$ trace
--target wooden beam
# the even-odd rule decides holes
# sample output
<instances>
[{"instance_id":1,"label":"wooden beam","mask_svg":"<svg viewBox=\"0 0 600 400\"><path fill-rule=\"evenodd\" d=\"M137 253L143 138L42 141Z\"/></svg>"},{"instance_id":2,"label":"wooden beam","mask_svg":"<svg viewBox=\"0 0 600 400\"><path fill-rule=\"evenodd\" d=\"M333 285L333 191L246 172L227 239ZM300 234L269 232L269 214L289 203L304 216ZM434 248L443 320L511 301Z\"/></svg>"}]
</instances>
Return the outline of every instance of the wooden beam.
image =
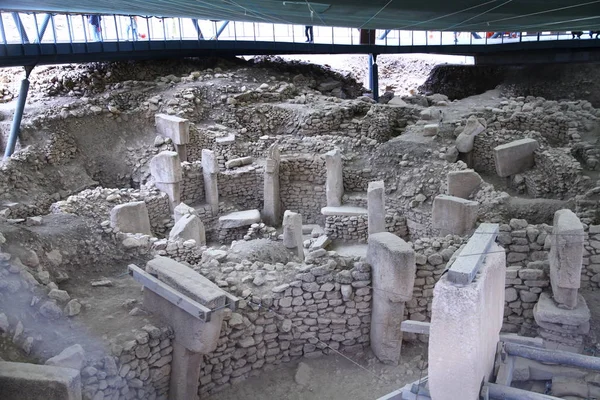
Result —
<instances>
[{"instance_id":1,"label":"wooden beam","mask_svg":"<svg viewBox=\"0 0 600 400\"><path fill-rule=\"evenodd\" d=\"M491 246L495 241L499 231L499 224L482 223L473 234L448 271L448 279L455 284L467 285L471 283L479 270L485 258L487 252Z\"/></svg>"},{"instance_id":2,"label":"wooden beam","mask_svg":"<svg viewBox=\"0 0 600 400\"><path fill-rule=\"evenodd\" d=\"M204 322L209 322L212 311L208 308L191 299L172 288L133 264L128 265L129 272L136 281L140 283L148 290L152 291L169 302L190 314L192 316Z\"/></svg>"}]
</instances>

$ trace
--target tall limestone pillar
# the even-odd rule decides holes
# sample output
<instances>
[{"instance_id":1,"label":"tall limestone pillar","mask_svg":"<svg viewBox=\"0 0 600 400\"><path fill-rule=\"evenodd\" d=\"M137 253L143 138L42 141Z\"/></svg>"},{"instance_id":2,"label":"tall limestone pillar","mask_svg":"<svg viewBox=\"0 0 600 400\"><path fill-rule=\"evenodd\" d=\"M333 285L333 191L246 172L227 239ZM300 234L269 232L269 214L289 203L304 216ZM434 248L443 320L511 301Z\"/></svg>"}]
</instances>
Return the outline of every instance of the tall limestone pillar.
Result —
<instances>
[{"instance_id":1,"label":"tall limestone pillar","mask_svg":"<svg viewBox=\"0 0 600 400\"><path fill-rule=\"evenodd\" d=\"M416 272L416 260L414 250L401 238L389 232L382 232L369 235L368 240L367 261L372 267L373 296L370 337L371 347L376 357L383 363L397 365L400 358L402 339L402 333L400 325L404 317L405 303L411 300Z\"/></svg>"},{"instance_id":2,"label":"tall limestone pillar","mask_svg":"<svg viewBox=\"0 0 600 400\"><path fill-rule=\"evenodd\" d=\"M281 210L280 187L279 177L280 157L280 152L277 144L274 144L269 147L264 176L264 202L262 219L267 225L274 226L279 226L281 222Z\"/></svg>"},{"instance_id":3,"label":"tall limestone pillar","mask_svg":"<svg viewBox=\"0 0 600 400\"><path fill-rule=\"evenodd\" d=\"M217 215L219 210L218 180L217 178L218 172L218 163L214 151L206 149L202 149L202 161L201 161L203 170L204 186L206 202L211 206L213 215Z\"/></svg>"},{"instance_id":4,"label":"tall limestone pillar","mask_svg":"<svg viewBox=\"0 0 600 400\"><path fill-rule=\"evenodd\" d=\"M342 197L344 192L343 185L343 165L341 153L338 149L334 149L334 150L327 152L325 156L326 162L327 177L326 178L326 187L327 207L339 207L342 203Z\"/></svg>"},{"instance_id":5,"label":"tall limestone pillar","mask_svg":"<svg viewBox=\"0 0 600 400\"><path fill-rule=\"evenodd\" d=\"M381 232L385 232L385 202L384 198L385 192L384 181L375 181L373 182L369 182L367 194L368 200L368 235Z\"/></svg>"}]
</instances>

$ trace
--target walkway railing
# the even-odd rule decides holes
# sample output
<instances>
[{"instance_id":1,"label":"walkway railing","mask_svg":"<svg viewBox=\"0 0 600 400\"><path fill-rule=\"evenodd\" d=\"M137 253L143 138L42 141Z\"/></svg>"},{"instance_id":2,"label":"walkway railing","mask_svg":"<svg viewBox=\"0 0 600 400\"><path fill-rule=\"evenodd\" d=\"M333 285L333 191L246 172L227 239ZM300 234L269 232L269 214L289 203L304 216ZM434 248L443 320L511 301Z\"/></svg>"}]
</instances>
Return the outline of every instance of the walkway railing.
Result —
<instances>
[{"instance_id":1,"label":"walkway railing","mask_svg":"<svg viewBox=\"0 0 600 400\"><path fill-rule=\"evenodd\" d=\"M146 16L102 15L93 17L77 14L55 14L4 12L0 11L0 44L71 43L146 41L222 40L293 43L306 43L307 39L305 26L277 24L228 21L209 21L186 18L165 18ZM379 30L363 31L353 28L327 27L314 26L313 31L314 43L318 44L403 46L454 45L496 45L506 43L560 40L573 40L573 35L569 32L548 32L496 33L491 37L485 32ZM590 39L591 35L586 32L581 36L581 40Z\"/></svg>"}]
</instances>

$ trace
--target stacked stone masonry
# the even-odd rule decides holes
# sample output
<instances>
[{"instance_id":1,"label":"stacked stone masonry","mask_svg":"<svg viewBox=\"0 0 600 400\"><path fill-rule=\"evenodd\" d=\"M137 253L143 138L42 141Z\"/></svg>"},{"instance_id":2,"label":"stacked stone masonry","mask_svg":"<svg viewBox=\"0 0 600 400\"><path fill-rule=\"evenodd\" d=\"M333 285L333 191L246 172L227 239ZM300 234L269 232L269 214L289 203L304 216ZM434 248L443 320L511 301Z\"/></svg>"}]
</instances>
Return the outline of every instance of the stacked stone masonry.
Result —
<instances>
[{"instance_id":1,"label":"stacked stone masonry","mask_svg":"<svg viewBox=\"0 0 600 400\"><path fill-rule=\"evenodd\" d=\"M330 348L347 353L355 353L367 347L369 342L370 303L372 298L370 286L370 266L358 262L353 269L340 271L328 264L317 266L306 266L299 269L294 281L274 287L271 294L252 296L241 302L239 311L227 315L217 349L205 357L200 380L200 393L213 393L244 380L249 376L256 376L266 365L275 365L302 357L309 358L331 353Z\"/></svg>"}]
</instances>

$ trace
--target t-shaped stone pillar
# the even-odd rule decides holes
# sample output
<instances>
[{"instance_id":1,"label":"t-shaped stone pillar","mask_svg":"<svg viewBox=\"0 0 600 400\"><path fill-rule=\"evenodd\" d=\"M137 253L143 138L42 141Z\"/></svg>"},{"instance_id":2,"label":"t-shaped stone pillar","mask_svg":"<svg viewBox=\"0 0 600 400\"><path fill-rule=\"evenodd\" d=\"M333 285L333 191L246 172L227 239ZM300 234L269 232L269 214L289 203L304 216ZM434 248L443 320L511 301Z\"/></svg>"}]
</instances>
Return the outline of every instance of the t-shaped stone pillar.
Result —
<instances>
[{"instance_id":1,"label":"t-shaped stone pillar","mask_svg":"<svg viewBox=\"0 0 600 400\"><path fill-rule=\"evenodd\" d=\"M492 372L500 330L502 326L505 292L506 257L504 250L494 242L488 246L488 240L478 240L479 246L472 248L478 253L487 253L475 279L467 282L457 283L453 282L449 273L442 276L434 287L429 342L429 387L431 398L438 400L478 400L482 382L487 381ZM480 256L468 251L461 259L470 259L476 257L475 262L480 263Z\"/></svg>"},{"instance_id":2,"label":"t-shaped stone pillar","mask_svg":"<svg viewBox=\"0 0 600 400\"><path fill-rule=\"evenodd\" d=\"M375 181L373 182L369 182L367 194L368 198L368 231L369 235L385 231L385 198L384 200L385 192L384 181Z\"/></svg>"},{"instance_id":3,"label":"t-shaped stone pillar","mask_svg":"<svg viewBox=\"0 0 600 400\"><path fill-rule=\"evenodd\" d=\"M551 249L549 254L550 276L553 296L559 307L571 309L576 308L578 300L578 290L580 286L581 278L581 271L583 259L583 253L584 231L583 226L579 219L571 210L563 209L555 212L553 223L553 230L551 238Z\"/></svg>"},{"instance_id":4,"label":"t-shaped stone pillar","mask_svg":"<svg viewBox=\"0 0 600 400\"><path fill-rule=\"evenodd\" d=\"M155 122L158 133L163 136L169 137L174 144L181 161L187 161L187 145L189 142L189 131L190 125L189 120L175 116L164 114L155 114Z\"/></svg>"},{"instance_id":5,"label":"t-shaped stone pillar","mask_svg":"<svg viewBox=\"0 0 600 400\"><path fill-rule=\"evenodd\" d=\"M372 267L373 300L372 307L370 339L372 349L377 358L383 363L397 365L400 358L402 339L401 325L404 315L405 302L411 301L416 271L415 251L403 240L390 232L382 232L369 235L368 240L367 261Z\"/></svg>"},{"instance_id":6,"label":"t-shaped stone pillar","mask_svg":"<svg viewBox=\"0 0 600 400\"><path fill-rule=\"evenodd\" d=\"M182 174L180 158L176 152L168 151L163 151L151 159L150 164L150 171L155 183L156 187L168 195L171 203L171 209L173 210L181 201L181 190Z\"/></svg>"},{"instance_id":7,"label":"t-shaped stone pillar","mask_svg":"<svg viewBox=\"0 0 600 400\"><path fill-rule=\"evenodd\" d=\"M342 197L344 192L343 185L343 166L341 152L337 149L325 153L327 175L326 178L326 189L327 207L337 207L341 206Z\"/></svg>"},{"instance_id":8,"label":"t-shaped stone pillar","mask_svg":"<svg viewBox=\"0 0 600 400\"><path fill-rule=\"evenodd\" d=\"M211 206L213 216L217 215L219 210L218 180L217 176L218 172L218 163L213 150L203 149L202 152L202 161L201 161L203 170L204 186L206 202Z\"/></svg>"},{"instance_id":9,"label":"t-shaped stone pillar","mask_svg":"<svg viewBox=\"0 0 600 400\"><path fill-rule=\"evenodd\" d=\"M265 223L271 226L278 226L281 222L281 210L280 187L279 177L280 157L280 152L277 144L272 144L269 149L265 167L264 178L264 194L263 219Z\"/></svg>"},{"instance_id":10,"label":"t-shaped stone pillar","mask_svg":"<svg viewBox=\"0 0 600 400\"><path fill-rule=\"evenodd\" d=\"M228 306L234 310L238 299L228 294L206 278L186 266L166 257L156 257L147 263L145 272L134 266L129 266L135 279L144 284L144 307L156 313L175 330L174 346L169 395L169 400L197 400L202 355L214 351L217 346L224 314L223 308Z\"/></svg>"},{"instance_id":11,"label":"t-shaped stone pillar","mask_svg":"<svg viewBox=\"0 0 600 400\"><path fill-rule=\"evenodd\" d=\"M295 250L299 258L303 261L304 257L302 231L302 214L296 213L286 210L283 219L283 241L286 248Z\"/></svg>"}]
</instances>

